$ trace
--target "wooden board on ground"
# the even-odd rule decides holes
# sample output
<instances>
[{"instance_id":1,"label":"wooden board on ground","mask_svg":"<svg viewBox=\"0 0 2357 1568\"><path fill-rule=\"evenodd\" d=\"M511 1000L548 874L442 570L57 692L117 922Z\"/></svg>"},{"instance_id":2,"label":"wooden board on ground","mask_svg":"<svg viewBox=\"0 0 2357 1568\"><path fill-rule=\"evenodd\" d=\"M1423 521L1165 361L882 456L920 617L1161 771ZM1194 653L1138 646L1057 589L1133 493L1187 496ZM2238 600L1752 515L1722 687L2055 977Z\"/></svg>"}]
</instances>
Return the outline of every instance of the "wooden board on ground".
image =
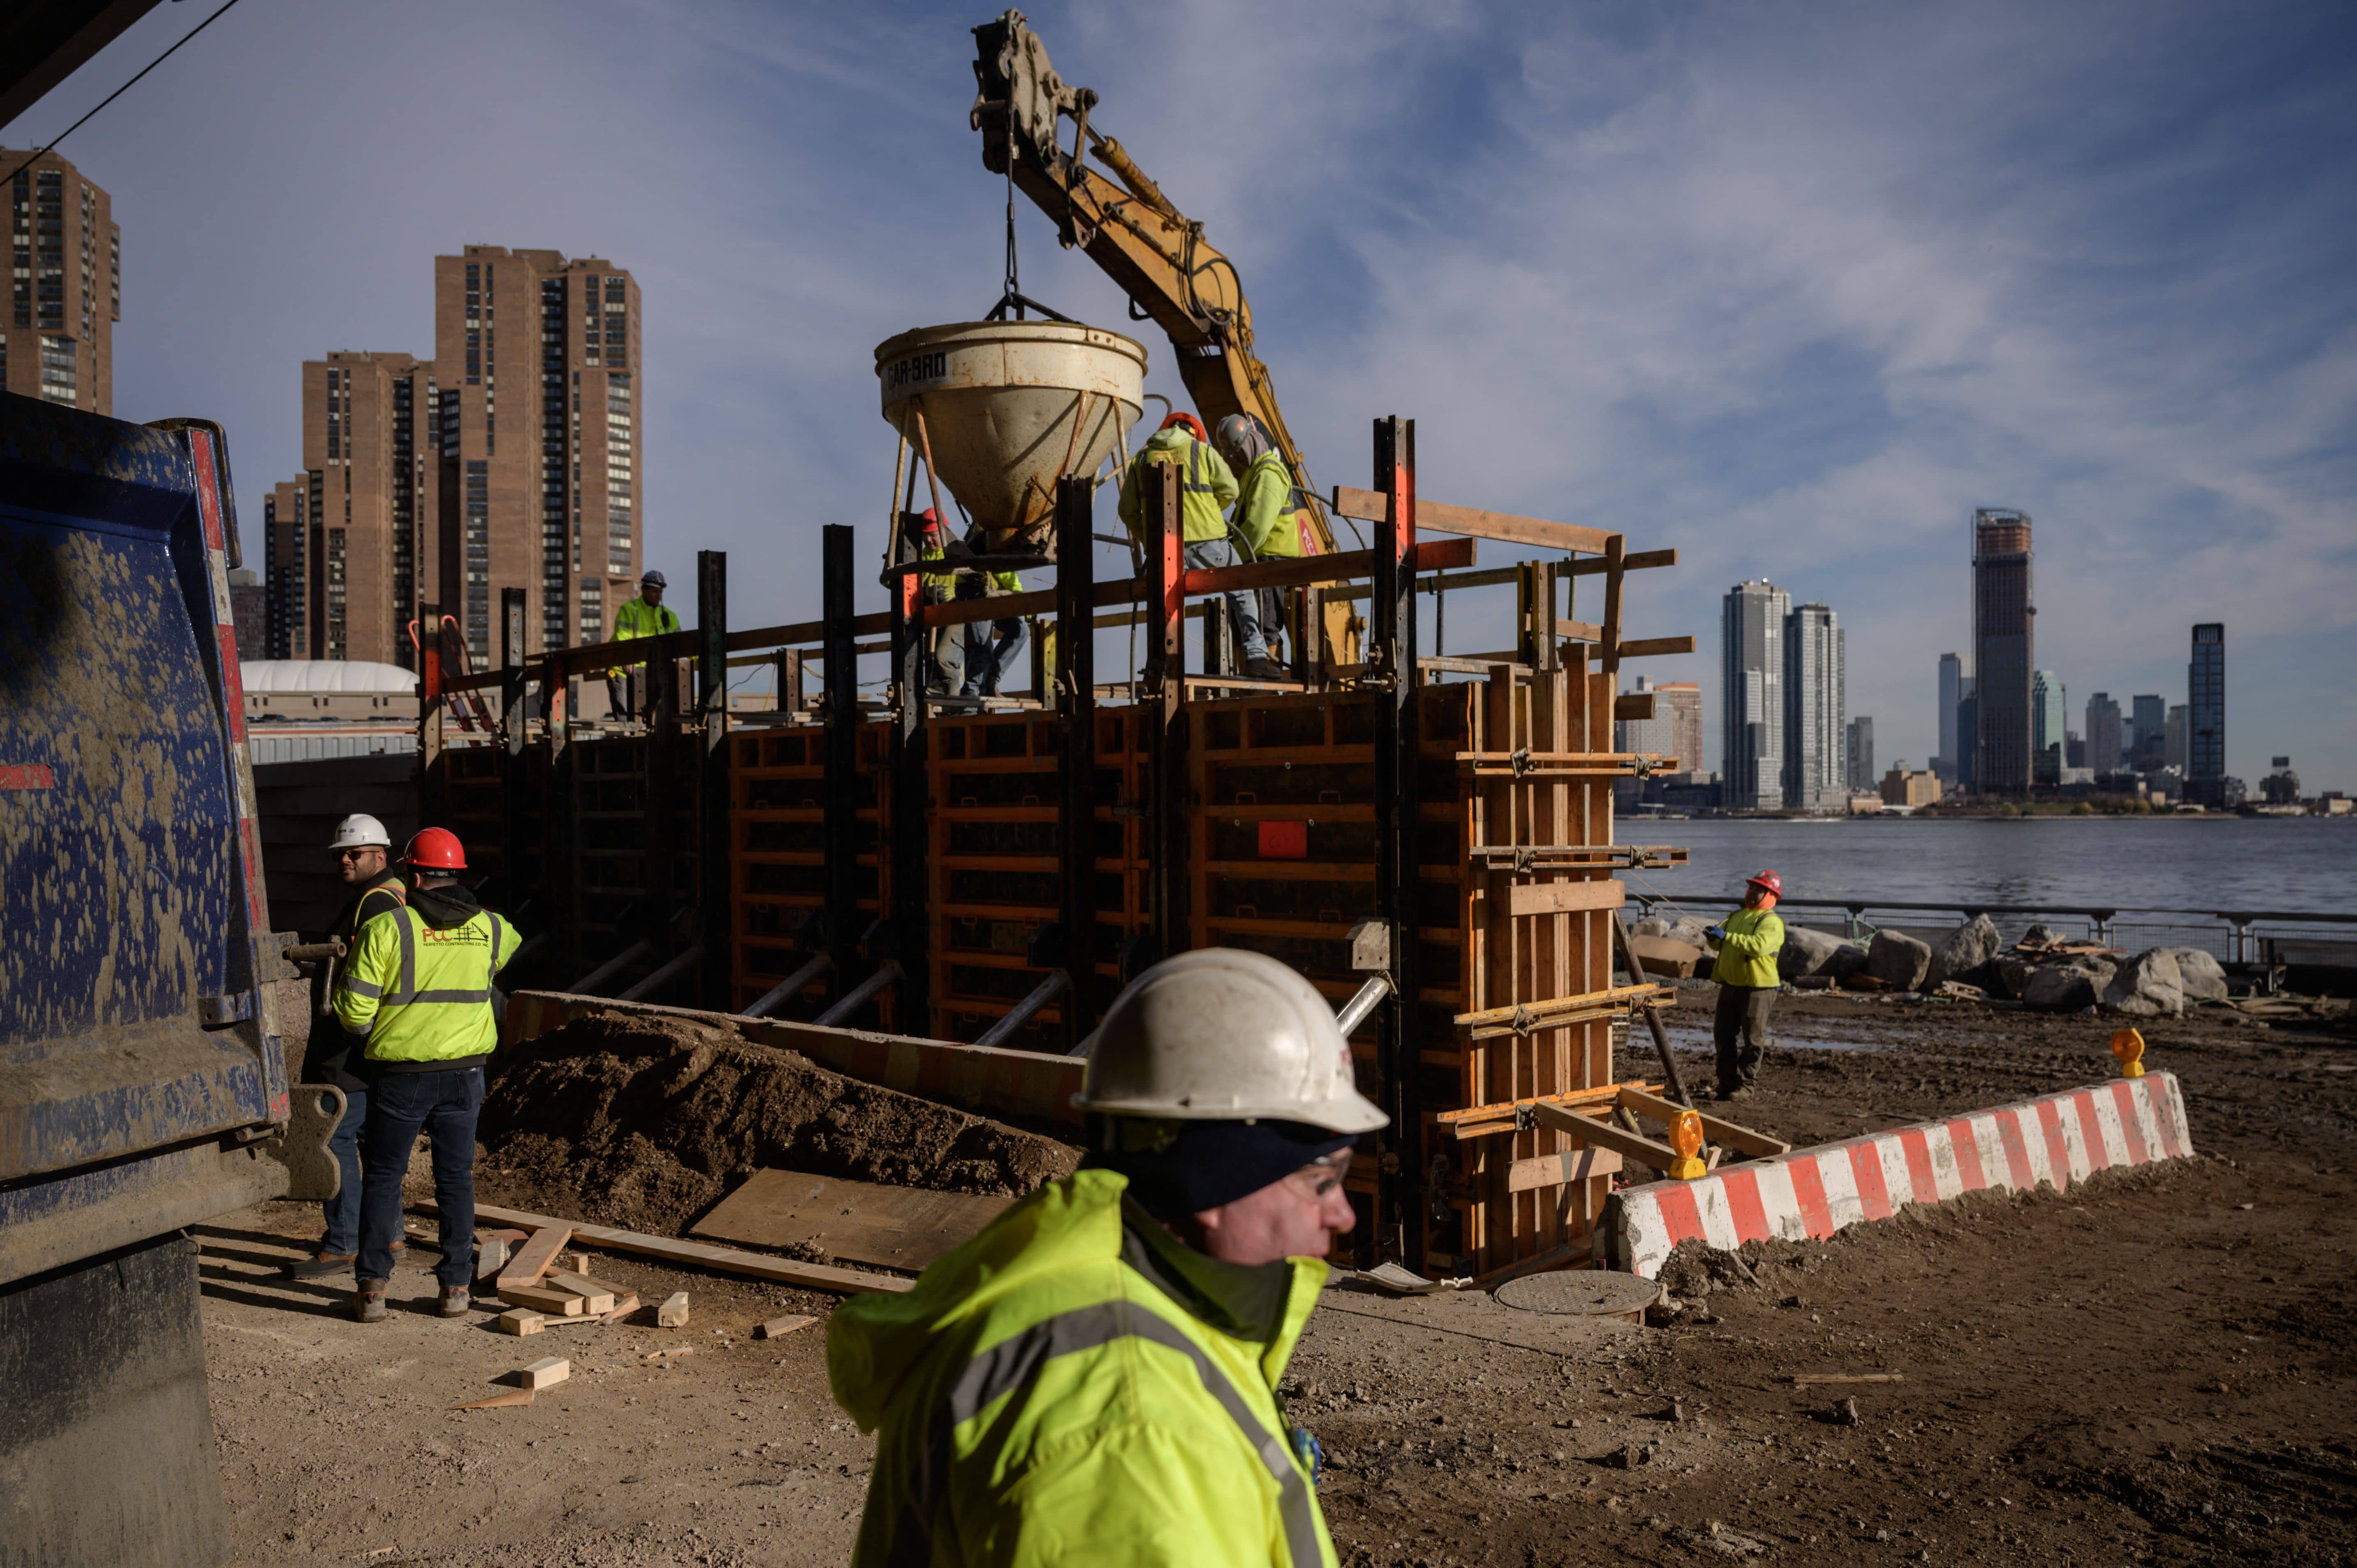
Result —
<instances>
[{"instance_id":1,"label":"wooden board on ground","mask_svg":"<svg viewBox=\"0 0 2357 1568\"><path fill-rule=\"evenodd\" d=\"M498 1276L499 1286L535 1284L554 1264L556 1255L571 1240L572 1231L561 1224L541 1228L512 1251L506 1266Z\"/></svg>"},{"instance_id":2,"label":"wooden board on ground","mask_svg":"<svg viewBox=\"0 0 2357 1568\"><path fill-rule=\"evenodd\" d=\"M767 1321L756 1327L753 1337L762 1339L776 1339L819 1320L814 1316L800 1315L783 1316Z\"/></svg>"},{"instance_id":3,"label":"wooden board on ground","mask_svg":"<svg viewBox=\"0 0 2357 1568\"><path fill-rule=\"evenodd\" d=\"M503 1283L500 1290L500 1297L512 1307L519 1307L554 1317L569 1317L582 1316L587 1308L584 1298L573 1293L551 1287Z\"/></svg>"},{"instance_id":4,"label":"wooden board on ground","mask_svg":"<svg viewBox=\"0 0 2357 1568\"><path fill-rule=\"evenodd\" d=\"M765 1255L585 1222L566 1220L478 1203L477 1216L498 1221L545 1227L569 1225L580 1239L608 1251L621 1251L796 1286L849 1294L867 1292L904 1293L915 1284L911 1279ZM424 1212L438 1212L434 1200L423 1198L412 1206Z\"/></svg>"},{"instance_id":5,"label":"wooden board on ground","mask_svg":"<svg viewBox=\"0 0 2357 1568\"><path fill-rule=\"evenodd\" d=\"M761 1169L691 1229L694 1235L781 1249L813 1240L834 1258L917 1272L971 1238L1016 1200L1008 1197L949 1194L831 1178L770 1168Z\"/></svg>"}]
</instances>

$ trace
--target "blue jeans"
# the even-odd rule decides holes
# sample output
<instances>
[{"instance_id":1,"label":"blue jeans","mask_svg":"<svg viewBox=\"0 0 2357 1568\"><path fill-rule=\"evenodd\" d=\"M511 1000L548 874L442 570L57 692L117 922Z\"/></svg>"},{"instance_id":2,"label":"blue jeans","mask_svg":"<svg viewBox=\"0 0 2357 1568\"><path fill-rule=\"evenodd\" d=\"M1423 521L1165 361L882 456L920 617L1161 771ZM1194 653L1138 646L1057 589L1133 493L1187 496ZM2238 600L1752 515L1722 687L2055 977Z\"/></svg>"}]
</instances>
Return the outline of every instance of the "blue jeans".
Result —
<instances>
[{"instance_id":1,"label":"blue jeans","mask_svg":"<svg viewBox=\"0 0 2357 1568\"><path fill-rule=\"evenodd\" d=\"M1222 595L1246 660L1266 659L1270 656L1258 613L1258 591L1241 590ZM1229 540L1222 538L1190 542L1184 545L1183 558L1189 569L1225 568L1238 564L1235 550ZM1207 650L1206 666L1211 662Z\"/></svg>"},{"instance_id":2,"label":"blue jeans","mask_svg":"<svg viewBox=\"0 0 2357 1568\"><path fill-rule=\"evenodd\" d=\"M393 1270L392 1243L402 1236L402 1187L413 1144L422 1128L430 1139L436 1194L440 1215L441 1259L435 1272L443 1288L468 1287L473 1274L474 1197L472 1180L476 1125L486 1088L483 1069L473 1067L436 1071L383 1073L371 1090L364 1134L361 1239L357 1274L362 1280L390 1280Z\"/></svg>"},{"instance_id":3,"label":"blue jeans","mask_svg":"<svg viewBox=\"0 0 2357 1568\"><path fill-rule=\"evenodd\" d=\"M967 624L961 628L964 634L963 672L960 696L996 695L1006 667L1025 640L1025 623L1020 618Z\"/></svg>"},{"instance_id":4,"label":"blue jeans","mask_svg":"<svg viewBox=\"0 0 2357 1568\"><path fill-rule=\"evenodd\" d=\"M341 1179L338 1195L323 1203L325 1231L320 1252L333 1256L353 1255L358 1250L363 1182L359 1144L369 1107L366 1091L346 1090L346 1109L328 1144L339 1167Z\"/></svg>"}]
</instances>

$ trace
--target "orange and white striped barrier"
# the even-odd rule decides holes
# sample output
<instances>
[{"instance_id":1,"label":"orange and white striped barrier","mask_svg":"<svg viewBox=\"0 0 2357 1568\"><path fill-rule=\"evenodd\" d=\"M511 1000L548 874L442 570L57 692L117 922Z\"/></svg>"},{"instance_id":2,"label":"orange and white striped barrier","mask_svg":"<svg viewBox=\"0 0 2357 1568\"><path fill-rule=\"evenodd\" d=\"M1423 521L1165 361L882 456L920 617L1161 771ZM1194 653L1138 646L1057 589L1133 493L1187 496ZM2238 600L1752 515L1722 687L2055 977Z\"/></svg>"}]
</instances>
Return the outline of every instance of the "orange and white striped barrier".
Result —
<instances>
[{"instance_id":1,"label":"orange and white striped barrier","mask_svg":"<svg viewBox=\"0 0 2357 1568\"><path fill-rule=\"evenodd\" d=\"M2002 1107L1738 1164L1697 1180L1649 1183L1615 1193L1604 1222L1615 1266L1651 1279L1678 1242L1695 1238L1730 1251L1749 1240L1824 1239L1857 1223L1887 1219L1907 1203L1936 1203L1987 1187L2027 1192L2046 1182L2061 1190L2099 1170L2190 1156L2193 1153L2181 1092L2174 1074L2154 1071Z\"/></svg>"}]
</instances>

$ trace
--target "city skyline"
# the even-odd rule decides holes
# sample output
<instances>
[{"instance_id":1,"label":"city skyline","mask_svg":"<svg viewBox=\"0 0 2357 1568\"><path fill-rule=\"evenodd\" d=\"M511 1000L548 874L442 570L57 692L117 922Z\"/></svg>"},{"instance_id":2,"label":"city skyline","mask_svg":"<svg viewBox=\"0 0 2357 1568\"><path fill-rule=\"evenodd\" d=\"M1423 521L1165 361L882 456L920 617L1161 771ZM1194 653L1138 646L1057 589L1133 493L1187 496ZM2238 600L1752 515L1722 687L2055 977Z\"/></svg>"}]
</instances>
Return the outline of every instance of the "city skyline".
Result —
<instances>
[{"instance_id":1,"label":"city skyline","mask_svg":"<svg viewBox=\"0 0 2357 1568\"><path fill-rule=\"evenodd\" d=\"M263 553L274 656L368 660L414 667L410 625L429 603L455 620L474 664L487 667L500 652L493 609L507 588L525 591L528 650L604 640L619 605L635 595L643 553L640 292L633 274L597 256L568 259L558 252L473 244L434 258L433 358L396 351L336 350L301 365L303 470L264 497ZM500 328L507 328L506 446L500 445Z\"/></svg>"},{"instance_id":2,"label":"city skyline","mask_svg":"<svg viewBox=\"0 0 2357 1568\"><path fill-rule=\"evenodd\" d=\"M1052 4L1033 15L1064 76L1103 95L1098 117L1239 265L1261 345L1318 485L1366 484L1371 417L1419 416L1426 498L1600 526L1681 551L1681 566L1631 582L1630 617L1648 635L1696 634L1700 656L1648 661L1654 680L1709 679L1711 622L1727 583L1765 575L1836 606L1859 654L1847 682L1888 755L1943 753L1924 690L1940 650L1972 648L1958 522L1977 500L2015 503L2041 520L2040 660L2083 685L2181 695L2190 623L2232 624L2230 773L2254 780L2287 751L2311 788L2357 786L2357 693L2334 677L2357 651L2357 567L2342 548L2357 473L2341 434L2357 394L2340 372L2357 282L2345 266L2348 64L2337 19L2289 14L2266 29L2198 9L2128 14L2113 7L1771 16L1720 4L1631 16L1476 9L1357 28L1317 4L1258 18L1248 59L1192 31L1150 59L1125 44L1125 19ZM503 237L626 260L647 292L665 392L645 424L660 564L680 582L698 547L727 551L739 612L779 622L818 613L807 538L821 521L849 522L880 553L892 438L872 404L872 346L911 325L975 317L1000 290L1005 197L968 128L973 16L942 5L840 16L789 5L682 20L611 5L470 7L232 11L59 149L114 196L130 309L113 355L117 414L213 418L228 431L250 561L260 560L263 497L301 465L296 365L338 346L426 351L422 252ZM42 145L179 38L188 20L159 6L5 133ZM1024 291L1084 320L1126 328L1122 293L1027 209L1017 214ZM1237 161L1196 134L1205 112L1254 115L1260 159ZM416 83L432 80L477 108L455 122L416 115ZM1492 644L1469 593L1450 607L1451 640ZM855 146L834 145L887 98L900 106ZM1185 399L1158 339L1148 389ZM1402 90L1381 109L1351 87L1372 72ZM596 100L597 136L555 135Z\"/></svg>"}]
</instances>

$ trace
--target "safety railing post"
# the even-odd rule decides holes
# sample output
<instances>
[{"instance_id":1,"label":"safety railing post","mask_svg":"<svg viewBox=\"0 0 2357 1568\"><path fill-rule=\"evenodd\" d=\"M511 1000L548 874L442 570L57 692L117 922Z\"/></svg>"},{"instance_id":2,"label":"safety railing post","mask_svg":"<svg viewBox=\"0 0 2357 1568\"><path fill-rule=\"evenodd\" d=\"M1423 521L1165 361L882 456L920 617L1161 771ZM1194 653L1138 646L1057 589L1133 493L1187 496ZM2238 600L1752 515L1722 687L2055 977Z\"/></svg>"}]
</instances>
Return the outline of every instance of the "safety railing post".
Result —
<instances>
[{"instance_id":1,"label":"safety railing post","mask_svg":"<svg viewBox=\"0 0 2357 1568\"><path fill-rule=\"evenodd\" d=\"M1063 1049L1068 1055L1093 1026L1098 935L1095 795L1096 774L1093 650L1093 484L1087 478L1067 478L1059 481L1056 509L1058 590L1055 692L1062 734L1059 851L1062 961L1069 982L1061 1007Z\"/></svg>"},{"instance_id":2,"label":"safety railing post","mask_svg":"<svg viewBox=\"0 0 2357 1568\"><path fill-rule=\"evenodd\" d=\"M1419 1039L1415 1024L1419 994L1415 843L1417 719L1415 543L1414 421L1392 416L1374 423L1374 483L1390 499L1376 527L1368 663L1377 706L1374 794L1376 812L1376 917L1391 927L1391 994L1378 1008L1377 1047L1394 1157L1383 1161L1388 1219L1398 1228L1390 1238L1408 1269L1422 1272L1425 1255Z\"/></svg>"},{"instance_id":3,"label":"safety railing post","mask_svg":"<svg viewBox=\"0 0 2357 1568\"><path fill-rule=\"evenodd\" d=\"M834 961L828 977L831 999L840 1001L855 984L860 927L856 911L859 783L856 762L859 712L853 621L854 531L849 525L826 525L823 530L823 646L825 722L823 818L825 833L825 942Z\"/></svg>"}]
</instances>

